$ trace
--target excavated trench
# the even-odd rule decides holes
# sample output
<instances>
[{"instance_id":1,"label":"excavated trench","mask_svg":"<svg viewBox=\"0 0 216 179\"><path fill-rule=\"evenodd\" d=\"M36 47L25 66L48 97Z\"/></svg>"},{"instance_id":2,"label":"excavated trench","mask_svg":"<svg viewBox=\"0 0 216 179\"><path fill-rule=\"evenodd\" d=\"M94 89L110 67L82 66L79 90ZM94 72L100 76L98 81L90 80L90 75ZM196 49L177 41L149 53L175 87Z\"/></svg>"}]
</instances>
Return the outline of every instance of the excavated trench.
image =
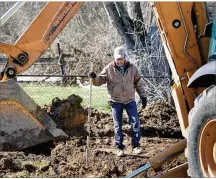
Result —
<instances>
[{"instance_id":1,"label":"excavated trench","mask_svg":"<svg viewBox=\"0 0 216 179\"><path fill-rule=\"evenodd\" d=\"M17 152L0 152L0 177L87 177L123 177L144 164L150 157L166 149L169 145L177 142L183 138L181 134L180 128L175 110L168 104L162 101L158 101L148 105L145 110L140 110L139 113L141 124L141 133L142 131L141 146L143 149L143 153L137 156L131 154L131 133L126 114L123 115L123 123L124 143L126 146L126 155L120 158L116 157L113 146L114 142L113 137L114 135L112 118L110 114L102 113L94 109L92 111L90 126L91 131L90 144L90 155L88 159L88 167L86 167L86 138L87 134L86 130L87 110L81 106L82 99L78 96L72 94L68 99L62 100L55 98L50 106L45 106L44 109L65 132L70 135L70 139L63 141L54 141L36 146ZM180 156L179 158L163 166L161 170L156 172L151 169L137 176L139 177L152 177L160 173L185 162L186 160L184 156Z\"/></svg>"}]
</instances>

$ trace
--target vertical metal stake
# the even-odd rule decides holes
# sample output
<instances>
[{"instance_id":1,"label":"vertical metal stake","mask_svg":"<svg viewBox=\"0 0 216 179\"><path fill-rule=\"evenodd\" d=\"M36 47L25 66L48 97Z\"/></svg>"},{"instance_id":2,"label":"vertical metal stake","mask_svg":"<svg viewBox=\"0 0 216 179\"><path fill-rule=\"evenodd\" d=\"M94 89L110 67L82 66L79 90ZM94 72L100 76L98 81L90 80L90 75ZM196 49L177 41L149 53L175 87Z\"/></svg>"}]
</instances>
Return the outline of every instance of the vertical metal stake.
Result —
<instances>
[{"instance_id":1,"label":"vertical metal stake","mask_svg":"<svg viewBox=\"0 0 216 179\"><path fill-rule=\"evenodd\" d=\"M87 144L86 159L86 167L88 167L88 160L90 155L89 148L90 132L90 122L91 114L92 98L92 78L90 78L90 84L89 99L89 103L88 114L87 129ZM90 72L93 72L93 63L91 60L90 65Z\"/></svg>"}]
</instances>

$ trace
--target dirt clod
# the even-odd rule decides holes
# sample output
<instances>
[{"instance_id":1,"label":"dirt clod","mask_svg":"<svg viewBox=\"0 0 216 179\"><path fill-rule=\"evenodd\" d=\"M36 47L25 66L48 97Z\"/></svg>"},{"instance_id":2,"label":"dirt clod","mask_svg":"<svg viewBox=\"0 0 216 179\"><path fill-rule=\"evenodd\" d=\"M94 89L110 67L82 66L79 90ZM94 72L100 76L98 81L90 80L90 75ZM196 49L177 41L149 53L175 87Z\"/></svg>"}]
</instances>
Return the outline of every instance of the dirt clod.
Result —
<instances>
[{"instance_id":1,"label":"dirt clod","mask_svg":"<svg viewBox=\"0 0 216 179\"><path fill-rule=\"evenodd\" d=\"M83 99L79 96L73 94L67 97L69 98L61 100L57 97L52 100L52 102L51 106L46 106L43 108L52 118L58 125L60 128L64 130L67 134L72 136L81 134L80 133L80 132L84 132L82 129L87 120L86 116L85 115L85 111L81 104L81 103Z\"/></svg>"}]
</instances>

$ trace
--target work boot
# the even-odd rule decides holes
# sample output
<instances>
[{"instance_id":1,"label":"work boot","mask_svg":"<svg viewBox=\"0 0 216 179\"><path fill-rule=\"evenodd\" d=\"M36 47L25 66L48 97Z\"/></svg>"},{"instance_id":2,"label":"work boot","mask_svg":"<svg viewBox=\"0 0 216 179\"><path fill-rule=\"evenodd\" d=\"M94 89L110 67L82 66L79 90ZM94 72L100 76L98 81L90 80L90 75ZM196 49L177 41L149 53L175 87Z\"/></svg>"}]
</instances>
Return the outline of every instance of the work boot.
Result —
<instances>
[{"instance_id":1,"label":"work boot","mask_svg":"<svg viewBox=\"0 0 216 179\"><path fill-rule=\"evenodd\" d=\"M132 149L132 153L135 154L140 154L142 152L142 148L140 147L136 147Z\"/></svg>"},{"instance_id":2,"label":"work boot","mask_svg":"<svg viewBox=\"0 0 216 179\"><path fill-rule=\"evenodd\" d=\"M117 147L116 154L118 157L124 156L124 151L122 149L118 149Z\"/></svg>"}]
</instances>

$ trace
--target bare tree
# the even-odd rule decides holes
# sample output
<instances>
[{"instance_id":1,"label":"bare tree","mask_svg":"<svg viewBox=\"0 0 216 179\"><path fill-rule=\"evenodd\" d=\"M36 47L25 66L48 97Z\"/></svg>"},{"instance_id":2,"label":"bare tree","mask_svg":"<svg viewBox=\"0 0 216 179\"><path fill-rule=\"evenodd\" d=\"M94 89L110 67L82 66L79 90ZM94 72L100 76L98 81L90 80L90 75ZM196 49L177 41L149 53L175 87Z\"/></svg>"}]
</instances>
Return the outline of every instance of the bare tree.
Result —
<instances>
[{"instance_id":1,"label":"bare tree","mask_svg":"<svg viewBox=\"0 0 216 179\"><path fill-rule=\"evenodd\" d=\"M117 30L120 36L125 43L126 46L128 50L132 50L132 51L138 48L141 48L145 47L145 26L143 22L143 18L141 9L140 2L128 2L127 5L127 10L123 2L105 2L104 5L106 11L108 15L109 19L111 23Z\"/></svg>"},{"instance_id":2,"label":"bare tree","mask_svg":"<svg viewBox=\"0 0 216 179\"><path fill-rule=\"evenodd\" d=\"M140 71L144 78L147 95L150 101L158 99L163 99L168 97L170 86L170 69L168 64L166 58L161 41L159 32L158 31L151 8L151 7L148 3L144 2L145 10L146 11L142 11L141 4L140 2L129 2L125 3L121 2L107 2L103 4L105 8L111 23L117 30L122 39L126 47L129 60L137 65ZM145 29L147 25L148 29ZM144 20L146 23L145 25Z\"/></svg>"},{"instance_id":3,"label":"bare tree","mask_svg":"<svg viewBox=\"0 0 216 179\"><path fill-rule=\"evenodd\" d=\"M142 47L145 47L146 44L145 43L146 33L144 21L142 11L140 2L127 2L128 13L133 22L134 30L134 41L137 42L138 42L139 45L142 45ZM134 43L136 44L138 43ZM139 46L138 48L140 48Z\"/></svg>"},{"instance_id":4,"label":"bare tree","mask_svg":"<svg viewBox=\"0 0 216 179\"><path fill-rule=\"evenodd\" d=\"M131 19L130 19L128 14L122 2L105 2L104 5L106 11L108 15L110 21L113 26L114 27L116 28L119 34L122 39L122 41L126 42L127 48L129 49L133 49L134 45L133 36L130 32L132 32L133 28L132 29L133 24Z\"/></svg>"}]
</instances>

